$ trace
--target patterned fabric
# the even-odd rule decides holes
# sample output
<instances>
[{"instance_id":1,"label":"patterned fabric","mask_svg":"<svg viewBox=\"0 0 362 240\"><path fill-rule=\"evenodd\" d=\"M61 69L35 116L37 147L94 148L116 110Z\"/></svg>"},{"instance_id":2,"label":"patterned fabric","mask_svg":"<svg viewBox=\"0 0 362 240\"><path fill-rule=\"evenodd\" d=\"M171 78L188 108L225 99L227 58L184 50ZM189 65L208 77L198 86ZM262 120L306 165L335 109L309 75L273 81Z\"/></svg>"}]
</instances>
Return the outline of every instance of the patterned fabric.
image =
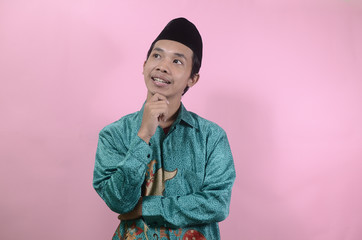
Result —
<instances>
[{"instance_id":1,"label":"patterned fabric","mask_svg":"<svg viewBox=\"0 0 362 240\"><path fill-rule=\"evenodd\" d=\"M232 186L235 178L235 170L232 156L226 134L219 126L188 111L181 104L177 118L166 135L162 128L158 128L148 144L137 136L142 120L143 110L126 116L102 129L100 133L95 164L93 184L95 189L112 211L122 214L129 212L135 207L140 197L143 196L142 209L142 218L130 221L121 221L112 239L175 239L179 240L194 239L220 239L218 223L228 217Z\"/></svg>"}]
</instances>

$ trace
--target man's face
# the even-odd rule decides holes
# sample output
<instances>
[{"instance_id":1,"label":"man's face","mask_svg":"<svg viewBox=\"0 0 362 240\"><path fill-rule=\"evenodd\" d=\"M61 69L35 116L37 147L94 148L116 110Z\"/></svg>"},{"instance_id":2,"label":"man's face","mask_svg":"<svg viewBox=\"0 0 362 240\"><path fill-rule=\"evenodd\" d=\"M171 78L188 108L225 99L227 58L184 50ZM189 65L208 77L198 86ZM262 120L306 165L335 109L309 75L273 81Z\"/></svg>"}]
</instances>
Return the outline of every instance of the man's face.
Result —
<instances>
[{"instance_id":1,"label":"man's face","mask_svg":"<svg viewBox=\"0 0 362 240\"><path fill-rule=\"evenodd\" d=\"M155 44L153 49L149 57L144 64L143 73L147 89L148 89L148 98L156 93L166 96L169 100L181 98L182 95L186 86L192 87L198 81L198 75L192 78L190 77L192 66L192 57L193 53L191 49L184 45L178 42L169 40L158 40Z\"/></svg>"}]
</instances>

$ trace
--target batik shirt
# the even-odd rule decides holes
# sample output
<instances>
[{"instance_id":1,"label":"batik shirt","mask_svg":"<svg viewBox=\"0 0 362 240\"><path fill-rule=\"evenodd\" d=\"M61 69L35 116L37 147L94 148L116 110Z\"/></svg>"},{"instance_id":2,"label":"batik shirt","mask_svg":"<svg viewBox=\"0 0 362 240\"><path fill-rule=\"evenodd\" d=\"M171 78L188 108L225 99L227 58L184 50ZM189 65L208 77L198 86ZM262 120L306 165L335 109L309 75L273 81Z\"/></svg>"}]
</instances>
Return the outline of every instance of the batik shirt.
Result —
<instances>
[{"instance_id":1,"label":"batik shirt","mask_svg":"<svg viewBox=\"0 0 362 240\"><path fill-rule=\"evenodd\" d=\"M113 239L158 239L197 240L204 239L211 240L220 238L218 223L226 218L228 214L232 187L235 177L235 172L233 160L226 134L221 127L185 109L181 103L177 118L166 135L161 127L157 128L156 132L148 144L137 135L142 121L143 108L138 112L130 114L107 126L100 132L95 164L93 184L95 189L112 211L121 214L132 211L142 195L142 217L134 220L121 221L113 236Z\"/></svg>"}]
</instances>

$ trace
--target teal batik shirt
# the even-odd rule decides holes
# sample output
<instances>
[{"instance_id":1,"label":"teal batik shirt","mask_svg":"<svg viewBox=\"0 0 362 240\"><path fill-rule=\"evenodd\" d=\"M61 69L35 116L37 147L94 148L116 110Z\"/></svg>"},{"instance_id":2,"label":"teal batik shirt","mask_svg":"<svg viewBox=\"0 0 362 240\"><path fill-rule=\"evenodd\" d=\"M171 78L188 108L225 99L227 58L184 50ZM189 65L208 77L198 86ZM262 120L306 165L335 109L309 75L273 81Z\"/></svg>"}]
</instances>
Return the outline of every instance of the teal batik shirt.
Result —
<instances>
[{"instance_id":1,"label":"teal batik shirt","mask_svg":"<svg viewBox=\"0 0 362 240\"><path fill-rule=\"evenodd\" d=\"M177 118L166 135L160 126L148 144L137 136L142 120L143 110L126 116L102 129L100 133L95 164L93 184L95 189L112 211L122 214L133 210L141 196L143 196L142 209L142 218L134 220L121 221L112 239L175 239L179 240L204 239L211 240L220 238L218 223L228 217L232 187L235 177L235 172L233 160L226 134L219 126L188 111L181 104Z\"/></svg>"}]
</instances>

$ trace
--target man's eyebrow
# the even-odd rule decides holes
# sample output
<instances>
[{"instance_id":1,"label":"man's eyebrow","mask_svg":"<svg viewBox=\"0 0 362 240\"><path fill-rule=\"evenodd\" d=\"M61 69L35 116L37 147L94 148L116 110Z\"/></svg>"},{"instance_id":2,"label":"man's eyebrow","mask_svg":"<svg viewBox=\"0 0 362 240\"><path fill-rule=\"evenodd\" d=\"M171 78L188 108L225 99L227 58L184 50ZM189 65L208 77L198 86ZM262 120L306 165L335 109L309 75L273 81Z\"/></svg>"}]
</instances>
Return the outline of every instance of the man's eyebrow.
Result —
<instances>
[{"instance_id":1,"label":"man's eyebrow","mask_svg":"<svg viewBox=\"0 0 362 240\"><path fill-rule=\"evenodd\" d=\"M180 53L174 53L174 55L179 56L177 57L184 58L186 60L187 60L186 56L184 54Z\"/></svg>"},{"instance_id":2,"label":"man's eyebrow","mask_svg":"<svg viewBox=\"0 0 362 240\"><path fill-rule=\"evenodd\" d=\"M156 47L152 50L160 52L164 52L164 50L158 47Z\"/></svg>"}]
</instances>

